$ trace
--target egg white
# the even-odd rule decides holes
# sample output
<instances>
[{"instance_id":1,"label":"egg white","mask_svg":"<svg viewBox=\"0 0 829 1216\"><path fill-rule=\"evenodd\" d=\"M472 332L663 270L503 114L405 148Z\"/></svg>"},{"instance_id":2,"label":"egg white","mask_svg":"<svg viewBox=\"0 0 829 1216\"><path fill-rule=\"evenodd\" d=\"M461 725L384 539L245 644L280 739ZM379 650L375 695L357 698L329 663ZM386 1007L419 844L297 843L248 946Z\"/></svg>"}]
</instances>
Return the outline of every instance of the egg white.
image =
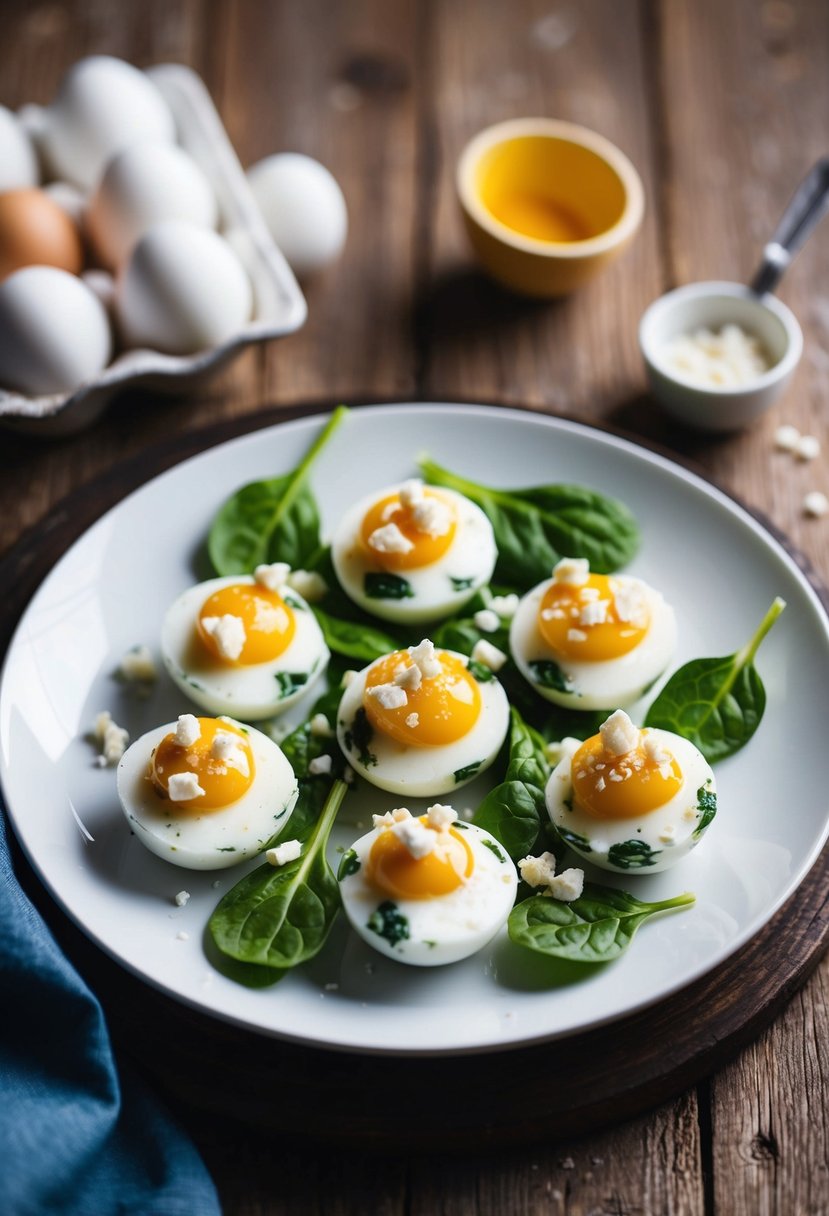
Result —
<instances>
[{"instance_id":1,"label":"egg white","mask_svg":"<svg viewBox=\"0 0 829 1216\"><path fill-rule=\"evenodd\" d=\"M542 599L554 580L547 579L527 593L521 600L510 627L510 647L513 659L524 677L542 697L556 704L584 710L613 709L628 706L643 695L668 666L676 646L676 624L674 611L661 594L642 581L629 576L615 575L619 583L639 586L644 596L651 616L648 630L638 646L615 659L591 662L574 660L553 650L543 636L539 626L539 613ZM531 664L550 660L560 668L566 686L563 690L542 685Z\"/></svg>"},{"instance_id":2,"label":"egg white","mask_svg":"<svg viewBox=\"0 0 829 1216\"><path fill-rule=\"evenodd\" d=\"M394 898L374 888L364 878L364 865L380 829L374 829L357 840L345 856L347 864L341 864L340 890L344 911L354 930L375 950L401 962L417 966L443 965L468 957L483 948L504 925L514 902L517 888L516 868L503 848L488 832L471 824L457 822L452 826L463 834L473 854L474 868L472 875L453 891L442 896L418 900ZM409 936L394 943L370 927L369 922L381 906L392 903L398 916L404 917Z\"/></svg>"},{"instance_id":3,"label":"egg white","mask_svg":"<svg viewBox=\"0 0 829 1216\"><path fill-rule=\"evenodd\" d=\"M399 491L400 485L373 492L346 512L333 537L331 549L332 562L339 582L350 599L372 615L395 622L414 623L437 620L451 615L467 603L479 588L489 582L495 565L497 553L491 524L479 507L457 492L441 487L435 491L453 506L456 516L456 531L450 547L440 559L426 566L394 572L407 581L412 591L411 598L399 599L376 598L366 594L364 584L366 573L385 573L383 566L367 552L360 539L363 518L374 504Z\"/></svg>"},{"instance_id":4,"label":"egg white","mask_svg":"<svg viewBox=\"0 0 829 1216\"><path fill-rule=\"evenodd\" d=\"M650 874L669 868L686 856L701 840L711 821L702 826L703 810L699 805L700 790L716 796L716 783L712 769L697 748L687 740L671 732L659 729L649 729L647 733L656 737L663 749L674 755L683 776L683 783L679 791L661 807L636 818L599 820L585 811L575 799L572 777L572 757L580 745L579 740L565 740L564 754L550 776L545 793L547 810L553 823L567 844L587 861L603 869L626 874L635 873ZM627 865L611 858L611 848L636 842ZM670 839L659 839L663 833L670 833Z\"/></svg>"},{"instance_id":5,"label":"egg white","mask_svg":"<svg viewBox=\"0 0 829 1216\"><path fill-rule=\"evenodd\" d=\"M497 678L478 683L481 699L481 709L477 720L466 736L445 745L422 747L408 747L377 730L373 731L367 749L371 758L368 762L353 738L355 718L362 706L366 680L372 665L356 673L344 691L337 714L337 736L340 747L351 766L371 784L386 791L417 797L430 797L448 793L463 786L486 770L496 759L509 727L509 706L505 692ZM459 779L454 775L474 765L474 771ZM454 655L467 663L466 656Z\"/></svg>"},{"instance_id":6,"label":"egg white","mask_svg":"<svg viewBox=\"0 0 829 1216\"><path fill-rule=\"evenodd\" d=\"M164 737L176 731L176 722L152 730L135 741L124 754L117 771L117 788L123 811L136 837L147 849L169 862L188 869L203 870L227 868L261 852L290 819L298 796L298 784L289 761L274 742L258 730L236 723L244 732L253 754L255 772L252 786L242 797L225 808L216 808L197 815L192 808L178 814L174 803L158 794L149 775L152 754Z\"/></svg>"},{"instance_id":7,"label":"egg white","mask_svg":"<svg viewBox=\"0 0 829 1216\"><path fill-rule=\"evenodd\" d=\"M294 611L296 626L294 636L285 651L272 661L248 665L229 665L212 656L198 638L196 624L202 605L209 596L224 587L239 584L255 584L253 576L230 576L210 580L189 588L168 609L162 628L161 651L166 669L181 691L196 704L214 715L229 714L249 722L280 714L303 695L326 669L329 652L314 614L303 598L293 589L285 588L284 599ZM280 684L280 674L296 676L294 687Z\"/></svg>"}]
</instances>

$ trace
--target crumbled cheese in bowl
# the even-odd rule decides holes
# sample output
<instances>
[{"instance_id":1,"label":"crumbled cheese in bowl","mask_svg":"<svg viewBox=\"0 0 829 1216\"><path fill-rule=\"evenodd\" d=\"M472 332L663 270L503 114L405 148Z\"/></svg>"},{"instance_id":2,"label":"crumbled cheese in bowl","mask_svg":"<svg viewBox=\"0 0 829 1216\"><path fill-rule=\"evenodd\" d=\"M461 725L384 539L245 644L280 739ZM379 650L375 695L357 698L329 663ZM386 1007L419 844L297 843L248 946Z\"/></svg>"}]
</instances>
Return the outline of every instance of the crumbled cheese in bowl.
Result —
<instances>
[{"instance_id":1,"label":"crumbled cheese in bowl","mask_svg":"<svg viewBox=\"0 0 829 1216\"><path fill-rule=\"evenodd\" d=\"M766 350L759 340L736 324L730 323L717 330L700 328L692 332L677 335L664 346L662 353L665 364L671 372L702 387L720 388L739 387L753 382L770 370L772 363Z\"/></svg>"}]
</instances>

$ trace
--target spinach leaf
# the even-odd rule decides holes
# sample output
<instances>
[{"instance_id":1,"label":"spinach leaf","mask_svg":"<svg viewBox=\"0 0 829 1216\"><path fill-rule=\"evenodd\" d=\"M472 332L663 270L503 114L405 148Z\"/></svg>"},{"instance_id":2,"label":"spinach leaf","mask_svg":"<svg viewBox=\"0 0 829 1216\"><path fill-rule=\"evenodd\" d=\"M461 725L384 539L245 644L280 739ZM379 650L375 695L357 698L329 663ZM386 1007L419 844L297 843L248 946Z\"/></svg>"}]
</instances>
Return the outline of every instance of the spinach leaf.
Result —
<instances>
[{"instance_id":1,"label":"spinach leaf","mask_svg":"<svg viewBox=\"0 0 829 1216\"><path fill-rule=\"evenodd\" d=\"M570 692L570 685L561 667L552 659L530 661L529 666L535 681L540 687L548 688L565 693Z\"/></svg>"},{"instance_id":2,"label":"spinach leaf","mask_svg":"<svg viewBox=\"0 0 829 1216\"><path fill-rule=\"evenodd\" d=\"M626 892L596 884L587 884L581 897L571 902L563 902L547 896L537 895L518 903L511 912L508 921L509 936L513 942L543 954L576 962L593 963L607 962L618 958L627 948L640 925L654 913L693 904L696 898L689 892L657 903L644 903Z\"/></svg>"},{"instance_id":3,"label":"spinach leaf","mask_svg":"<svg viewBox=\"0 0 829 1216\"><path fill-rule=\"evenodd\" d=\"M320 521L316 500L307 485L307 476L312 463L349 412L340 405L297 467L287 474L245 485L227 499L215 516L208 537L208 553L214 569L221 575L252 573L257 564L283 560L295 568L313 565L320 548Z\"/></svg>"},{"instance_id":4,"label":"spinach leaf","mask_svg":"<svg viewBox=\"0 0 829 1216\"><path fill-rule=\"evenodd\" d=\"M409 939L410 935L409 922L405 915L400 912L396 904L390 900L386 900L379 905L366 922L368 928L386 940L393 946L403 940Z\"/></svg>"},{"instance_id":5,"label":"spinach leaf","mask_svg":"<svg viewBox=\"0 0 829 1216\"><path fill-rule=\"evenodd\" d=\"M636 838L613 844L608 851L608 862L621 870L643 869L656 864L661 851L653 851L645 841Z\"/></svg>"},{"instance_id":6,"label":"spinach leaf","mask_svg":"<svg viewBox=\"0 0 829 1216\"><path fill-rule=\"evenodd\" d=\"M562 484L515 490L503 490L481 485L454 474L425 457L419 460L420 471L428 482L456 490L472 500L484 511L493 526L498 552L496 577L513 589L527 590L550 575L552 568L561 557L585 557L596 573L612 572L630 561L638 548L639 532L635 519L624 504L582 486Z\"/></svg>"},{"instance_id":7,"label":"spinach leaf","mask_svg":"<svg viewBox=\"0 0 829 1216\"><path fill-rule=\"evenodd\" d=\"M711 791L710 784L699 787L697 794L697 809L701 812L700 819L692 834L694 839L699 839L703 833L716 816L717 808L717 792Z\"/></svg>"},{"instance_id":8,"label":"spinach leaf","mask_svg":"<svg viewBox=\"0 0 829 1216\"><path fill-rule=\"evenodd\" d=\"M313 605L313 610L329 649L338 654L360 661L370 662L399 648L399 643L391 634L379 629L368 620L364 621L342 619L331 615L317 605Z\"/></svg>"},{"instance_id":9,"label":"spinach leaf","mask_svg":"<svg viewBox=\"0 0 829 1216\"><path fill-rule=\"evenodd\" d=\"M530 851L538 836L542 821L542 815L546 817L544 790L550 771L541 737L525 723L516 709L512 706L508 764L504 781L489 792L476 811L472 822L490 832L505 848L513 860L519 860Z\"/></svg>"},{"instance_id":10,"label":"spinach leaf","mask_svg":"<svg viewBox=\"0 0 829 1216\"><path fill-rule=\"evenodd\" d=\"M766 700L764 686L753 664L754 657L762 641L785 607L785 601L776 597L756 632L747 645L734 654L723 658L703 658L687 663L672 676L649 708L644 725L670 730L684 737L694 744L711 764L735 753L751 739L762 718Z\"/></svg>"},{"instance_id":11,"label":"spinach leaf","mask_svg":"<svg viewBox=\"0 0 829 1216\"><path fill-rule=\"evenodd\" d=\"M310 835L300 858L280 867L264 864L241 879L221 900L209 921L209 930L218 949L232 958L281 970L292 967L314 956L323 945L340 905L338 884L325 856L326 843L347 787L344 782L337 780L332 784L318 822Z\"/></svg>"}]
</instances>

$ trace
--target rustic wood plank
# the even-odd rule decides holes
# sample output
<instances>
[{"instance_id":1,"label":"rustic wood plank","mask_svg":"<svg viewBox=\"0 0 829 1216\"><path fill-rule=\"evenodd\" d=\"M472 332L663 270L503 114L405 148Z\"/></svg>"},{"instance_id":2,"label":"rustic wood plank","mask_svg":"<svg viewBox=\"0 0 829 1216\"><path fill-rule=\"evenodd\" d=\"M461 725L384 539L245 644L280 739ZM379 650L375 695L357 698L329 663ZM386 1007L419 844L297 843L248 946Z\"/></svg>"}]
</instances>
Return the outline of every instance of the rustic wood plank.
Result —
<instances>
[{"instance_id":1,"label":"rustic wood plank","mask_svg":"<svg viewBox=\"0 0 829 1216\"><path fill-rule=\"evenodd\" d=\"M578 122L601 132L620 146L639 169L649 201L654 197L654 161L648 113L648 90L638 6L634 0L614 5L612 21L602 0L552 9L542 0L519 4L461 1L432 7L426 133L429 161L439 171L432 198L424 200L434 214L428 250L430 273L419 300L425 390L430 396L519 402L598 419L642 388L642 369L637 347L636 322L644 307L662 291L656 212L651 202L640 234L620 260L570 298L552 303L523 300L489 282L476 266L462 230L454 188L455 163L466 141L480 129L505 118L541 114Z\"/></svg>"},{"instance_id":2,"label":"rustic wood plank","mask_svg":"<svg viewBox=\"0 0 829 1216\"><path fill-rule=\"evenodd\" d=\"M713 1080L713 1151L716 1210L740 1216L776 1216L781 1213L816 1216L825 1212L829 1193L829 1128L825 1098L827 1086L825 1049L829 1036L829 968L825 964L774 1025Z\"/></svg>"},{"instance_id":3,"label":"rustic wood plank","mask_svg":"<svg viewBox=\"0 0 829 1216\"><path fill-rule=\"evenodd\" d=\"M724 5L715 0L667 0L652 6L660 65L657 114L662 122L662 200L666 224L666 255L672 284L718 278L746 281L757 266L762 248L799 181L826 148L825 118L829 105L825 47L829 41L829 9L826 5L740 0ZM824 459L806 465L773 450L773 430L784 420L817 437L829 451L829 422L825 406L829 384L826 344L829 333L829 224L823 224L785 278L778 293L800 319L806 342L805 357L785 398L750 431L713 441L694 437L665 422L650 408L626 421L696 457L713 476L749 502L759 506L809 554L824 578L829 578L829 525L802 516L803 494L814 488L829 494L829 463Z\"/></svg>"}]
</instances>

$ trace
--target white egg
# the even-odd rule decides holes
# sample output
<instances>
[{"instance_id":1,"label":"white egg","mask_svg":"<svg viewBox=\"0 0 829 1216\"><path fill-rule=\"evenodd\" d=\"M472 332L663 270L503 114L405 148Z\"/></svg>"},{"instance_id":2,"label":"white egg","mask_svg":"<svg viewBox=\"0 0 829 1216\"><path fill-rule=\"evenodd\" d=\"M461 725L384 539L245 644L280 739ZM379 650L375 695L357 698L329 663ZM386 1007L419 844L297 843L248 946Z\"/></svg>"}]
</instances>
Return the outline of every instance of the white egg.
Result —
<instances>
[{"instance_id":1,"label":"white egg","mask_svg":"<svg viewBox=\"0 0 829 1216\"><path fill-rule=\"evenodd\" d=\"M59 181L47 183L44 187L44 191L70 218L79 230L83 228L86 198L82 191L70 183Z\"/></svg>"},{"instance_id":2,"label":"white egg","mask_svg":"<svg viewBox=\"0 0 829 1216\"><path fill-rule=\"evenodd\" d=\"M434 652L440 669L436 676L422 675L419 687L407 689L394 681L409 679L405 673L418 665L412 657L430 644L427 639L418 646L378 659L353 677L343 693L337 716L338 742L350 765L374 787L414 797L438 796L459 788L487 769L497 757L509 727L509 705L502 686L489 670L470 663L468 657L447 651ZM392 684L397 691L390 697L398 706L385 707L367 688L378 684L387 689ZM474 707L475 695L479 698L477 716Z\"/></svg>"},{"instance_id":3,"label":"white egg","mask_svg":"<svg viewBox=\"0 0 829 1216\"><path fill-rule=\"evenodd\" d=\"M170 607L163 622L161 644L165 667L180 689L198 705L214 713L228 713L245 720L257 720L279 714L303 695L324 672L330 655L313 612L297 592L287 588L274 599L252 576L232 576L213 579L189 588ZM270 647L267 634L275 640L282 629L291 635L284 649L273 657L258 661L244 661L244 653L233 659L234 647L224 639L238 635L242 617L237 614L249 611L248 628L242 627L245 647L258 644ZM217 647L209 650L197 623L206 601L223 592L218 611L208 610L208 619L234 618L238 623L219 627ZM216 649L224 649L227 657L220 657Z\"/></svg>"},{"instance_id":4,"label":"white egg","mask_svg":"<svg viewBox=\"0 0 829 1216\"><path fill-rule=\"evenodd\" d=\"M215 195L202 170L183 149L171 143L142 141L124 148L109 161L102 177L90 200L86 214L86 227L94 249L103 265L114 269L124 262L138 240L151 225L162 220L181 220L209 229L215 228L218 221L218 208Z\"/></svg>"},{"instance_id":5,"label":"white egg","mask_svg":"<svg viewBox=\"0 0 829 1216\"><path fill-rule=\"evenodd\" d=\"M331 555L336 573L346 595L366 611L390 621L413 623L432 621L456 613L491 577L498 556L491 524L480 508L456 491L424 485L416 479L372 493L350 508L343 517L332 540Z\"/></svg>"},{"instance_id":6,"label":"white egg","mask_svg":"<svg viewBox=\"0 0 829 1216\"><path fill-rule=\"evenodd\" d=\"M117 152L133 142L146 139L173 142L175 138L175 123L165 100L149 76L124 61L108 56L92 56L76 62L65 75L55 98L48 108L44 133L44 149L55 175L63 178L86 190L91 190L96 184L108 160Z\"/></svg>"},{"instance_id":7,"label":"white egg","mask_svg":"<svg viewBox=\"0 0 829 1216\"><path fill-rule=\"evenodd\" d=\"M13 189L32 187L39 185L40 176L36 153L26 129L17 116L5 107L0 104L0 192Z\"/></svg>"},{"instance_id":8,"label":"white egg","mask_svg":"<svg viewBox=\"0 0 829 1216\"><path fill-rule=\"evenodd\" d=\"M322 268L338 257L345 243L348 223L345 199L336 179L322 164L307 156L295 153L284 153L266 157L248 170L248 178L252 191L274 240L297 275L304 276Z\"/></svg>"},{"instance_id":9,"label":"white egg","mask_svg":"<svg viewBox=\"0 0 829 1216\"><path fill-rule=\"evenodd\" d=\"M438 806L417 819L400 810L375 818L377 826L355 842L342 858L338 874L343 907L354 930L374 949L398 961L417 966L443 965L463 959L482 949L503 928L514 902L517 886L516 868L502 847L489 833L471 824L457 821L438 827L429 826L435 810L443 822L452 809Z\"/></svg>"},{"instance_id":10,"label":"white egg","mask_svg":"<svg viewBox=\"0 0 829 1216\"><path fill-rule=\"evenodd\" d=\"M180 221L168 220L153 224L138 242L118 278L117 305L120 326L127 346L149 348L171 354L185 355L218 345L239 334L250 317L253 300L251 283L239 259L224 239L215 232Z\"/></svg>"},{"instance_id":11,"label":"white egg","mask_svg":"<svg viewBox=\"0 0 829 1216\"><path fill-rule=\"evenodd\" d=\"M162 764L160 778L169 782L170 772L191 774L202 794L181 801L182 789L175 790L180 801L161 791L152 777L162 741L169 736L175 739L178 723L161 726L145 734L129 747L118 766L117 787L122 809L137 839L150 851L172 863L193 870L209 870L229 867L260 853L287 824L296 802L299 789L291 765L277 745L259 731L230 720L190 719L199 724L201 738L210 730L232 743L219 757L213 754L216 744L199 749L199 743L168 746L172 764ZM250 783L243 793L225 805L199 806L210 793L214 802L220 801L228 770L242 771Z\"/></svg>"},{"instance_id":12,"label":"white egg","mask_svg":"<svg viewBox=\"0 0 829 1216\"><path fill-rule=\"evenodd\" d=\"M80 279L60 269L42 266L29 266L14 272L0 284L0 386L32 396L70 392L97 375L108 363L112 350L110 327L105 310L98 299Z\"/></svg>"},{"instance_id":13,"label":"white egg","mask_svg":"<svg viewBox=\"0 0 829 1216\"><path fill-rule=\"evenodd\" d=\"M520 672L539 694L554 703L579 709L609 709L629 705L643 695L668 666L676 646L676 616L661 594L639 579L622 575L590 575L586 583L564 583L555 575L523 596L510 627L510 649ZM556 630L554 645L548 633ZM557 596L551 608L549 596Z\"/></svg>"},{"instance_id":14,"label":"white egg","mask_svg":"<svg viewBox=\"0 0 829 1216\"><path fill-rule=\"evenodd\" d=\"M676 864L699 842L716 812L716 786L713 771L697 748L686 739L665 730L647 729L640 736L645 745L671 757L682 780L678 788L666 782L658 787L658 767L645 763L641 748L617 756L605 754L596 743L595 753L579 751L582 745L576 740L567 740L563 757L552 772L546 790L546 804L551 819L563 840L586 860L603 869L621 873L655 873ZM626 799L627 817L600 813L603 796ZM592 809L587 809L574 786L580 779L589 786ZM637 803L644 807L652 787L651 801L665 800L652 808L636 813ZM601 781L605 782L598 792L594 786Z\"/></svg>"}]
</instances>

